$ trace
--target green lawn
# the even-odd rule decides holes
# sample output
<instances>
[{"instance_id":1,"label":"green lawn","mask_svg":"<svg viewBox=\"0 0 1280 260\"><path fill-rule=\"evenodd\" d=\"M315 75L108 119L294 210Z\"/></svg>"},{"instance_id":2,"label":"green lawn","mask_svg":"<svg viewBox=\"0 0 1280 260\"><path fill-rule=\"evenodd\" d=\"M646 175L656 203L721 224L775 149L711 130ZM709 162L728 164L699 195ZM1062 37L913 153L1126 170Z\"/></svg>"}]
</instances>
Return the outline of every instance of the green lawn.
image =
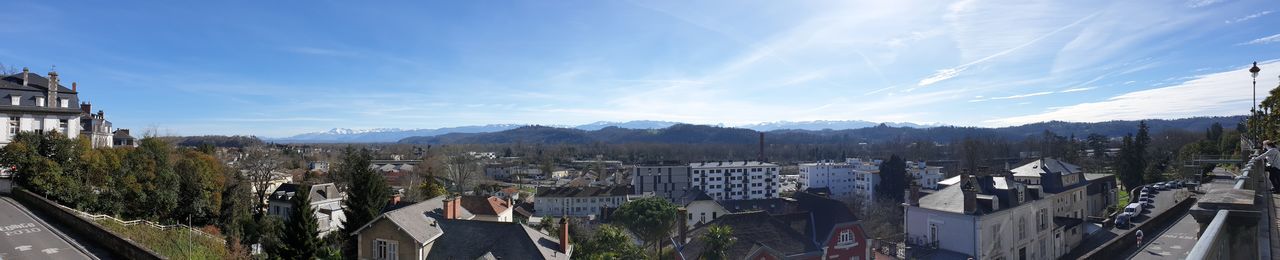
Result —
<instances>
[{"instance_id":1,"label":"green lawn","mask_svg":"<svg viewBox=\"0 0 1280 260\"><path fill-rule=\"evenodd\" d=\"M1130 199L1130 195L1128 191L1121 186L1118 192L1118 200L1114 207L1115 208L1115 212L1122 211L1124 207L1128 206Z\"/></svg>"},{"instance_id":2,"label":"green lawn","mask_svg":"<svg viewBox=\"0 0 1280 260\"><path fill-rule=\"evenodd\" d=\"M137 243L171 259L226 259L231 258L222 241L208 237L183 229L175 229L163 230L142 224L125 226L114 221L105 219L94 221L112 232L130 239Z\"/></svg>"}]
</instances>

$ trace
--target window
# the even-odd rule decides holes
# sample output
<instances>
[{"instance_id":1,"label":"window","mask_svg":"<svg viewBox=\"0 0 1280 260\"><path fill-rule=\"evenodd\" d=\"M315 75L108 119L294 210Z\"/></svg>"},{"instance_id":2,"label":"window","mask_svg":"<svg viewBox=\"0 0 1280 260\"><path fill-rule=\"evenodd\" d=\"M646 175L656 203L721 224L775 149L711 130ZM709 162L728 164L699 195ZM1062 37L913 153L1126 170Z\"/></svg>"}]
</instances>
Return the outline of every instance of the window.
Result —
<instances>
[{"instance_id":1,"label":"window","mask_svg":"<svg viewBox=\"0 0 1280 260\"><path fill-rule=\"evenodd\" d=\"M838 244L845 244L852 243L853 241L853 235L851 231L847 230L840 232L839 240Z\"/></svg>"},{"instance_id":2,"label":"window","mask_svg":"<svg viewBox=\"0 0 1280 260\"><path fill-rule=\"evenodd\" d=\"M21 96L15 95L10 95L11 105L16 106L20 105Z\"/></svg>"},{"instance_id":3,"label":"window","mask_svg":"<svg viewBox=\"0 0 1280 260\"><path fill-rule=\"evenodd\" d=\"M42 107L46 106L45 98L43 97L36 97L36 105Z\"/></svg>"},{"instance_id":4,"label":"window","mask_svg":"<svg viewBox=\"0 0 1280 260\"><path fill-rule=\"evenodd\" d=\"M64 98L60 98L59 101L60 107L65 108L67 108L69 105L69 100Z\"/></svg>"},{"instance_id":5,"label":"window","mask_svg":"<svg viewBox=\"0 0 1280 260\"><path fill-rule=\"evenodd\" d=\"M9 120L9 136L11 140L16 134L20 128L20 118L18 117L10 117Z\"/></svg>"},{"instance_id":6,"label":"window","mask_svg":"<svg viewBox=\"0 0 1280 260\"><path fill-rule=\"evenodd\" d=\"M69 129L68 128L69 124L69 120L67 119L61 119L59 122L59 128L62 133L67 133L69 136L70 134L68 133Z\"/></svg>"},{"instance_id":7,"label":"window","mask_svg":"<svg viewBox=\"0 0 1280 260\"><path fill-rule=\"evenodd\" d=\"M931 242L936 244L939 240L938 233L938 224L936 223L930 223L929 226L929 230L930 238Z\"/></svg>"},{"instance_id":8,"label":"window","mask_svg":"<svg viewBox=\"0 0 1280 260\"><path fill-rule=\"evenodd\" d=\"M379 239L374 240L374 259L381 260L393 260L398 259L397 246L398 246L396 241L391 241Z\"/></svg>"}]
</instances>

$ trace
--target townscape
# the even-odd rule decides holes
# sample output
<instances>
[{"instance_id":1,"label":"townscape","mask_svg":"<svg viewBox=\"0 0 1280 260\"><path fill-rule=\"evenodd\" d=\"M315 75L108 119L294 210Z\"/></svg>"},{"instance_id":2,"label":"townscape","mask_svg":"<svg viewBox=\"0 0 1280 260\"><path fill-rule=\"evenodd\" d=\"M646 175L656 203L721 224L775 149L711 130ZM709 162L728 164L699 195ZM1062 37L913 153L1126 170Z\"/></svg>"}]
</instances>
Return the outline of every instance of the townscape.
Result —
<instances>
[{"instance_id":1,"label":"townscape","mask_svg":"<svg viewBox=\"0 0 1280 260\"><path fill-rule=\"evenodd\" d=\"M897 8L874 5L864 21L846 21L850 15L823 16L761 42L736 27L766 27L749 20L732 23L651 4L582 3L611 17L594 23L564 18L597 13L556 9L561 17L530 19L523 3L503 7L448 4L446 10L502 10L514 20L492 21L440 11L444 7L338 8L353 21L392 19L429 28L443 40L398 36L345 46L350 52L311 47L286 48L285 52L342 60L331 64L266 56L247 59L257 76L309 86L311 77L338 83L299 90L270 84L177 83L157 94L119 86L120 79L144 85L186 77L229 83L214 73L161 69L150 74L51 57L15 54L23 45L0 45L0 129L0 243L0 259L973 259L1280 259L1276 194L1280 179L1280 82L1268 78L1280 70L1276 49L1220 55L1191 46L1198 56L1259 57L1259 62L1209 60L1195 76L1149 79L1148 71L1098 64L1099 71L1069 67L1075 45L1090 45L1091 24L1126 6L1094 3L1104 11L1067 10L1075 20L1000 52L959 55L970 62L920 78L879 68L917 57L897 52L902 46L921 46L944 31L918 31L886 43L893 55L825 47L863 44L826 33L895 20ZM616 72L710 59L716 52L651 52L653 63L584 45L544 46L545 35L526 35L521 29L573 39L556 30L583 30L638 42L604 44L629 51L703 39L708 31L756 51L700 78L655 79ZM991 71L1012 71L1001 61L1043 41L1064 46L1049 74L999 83L971 81ZM325 27L358 35L379 29L327 25L309 5L300 20L270 24L173 32L191 37L269 31L262 41L314 35L266 28ZM565 73L532 76L536 67L554 67L561 51L599 58ZM81 21L61 15L95 13L67 6L20 3L17 10L58 13L62 22ZM944 7L949 28L980 15L962 0ZM1121 58L1095 45L1101 58L1153 68L1188 61ZM153 17L144 26L123 19L117 29L132 34L166 26ZM1222 7L1218 11L1238 16L1241 4L1205 1L1178 8ZM1227 19L1225 24L1250 25L1274 17L1250 9L1249 16ZM432 49L432 62L400 48L406 39ZM565 87L593 74L615 77L586 89ZM813 89L848 84L891 85L838 93ZM1057 97L1101 90L1116 95L1078 102ZM185 52L168 53L173 42L140 43L181 61ZM1240 50L1280 42L1275 35L1233 45ZM1148 94L1194 93L1152 106ZM215 69L224 59L202 56L184 61ZM355 65L344 77L313 66ZM701 68L673 67L659 75L699 74ZM858 70L817 56L853 57ZM169 96L183 100L180 106L143 104ZM1061 79L1059 73L1098 74L1093 80ZM320 125L352 124L359 128L313 132ZM1044 113L1016 115L1027 106L1045 106ZM993 22L982 29L996 31L1016 23ZM235 14L257 20L262 13L237 9ZM1246 79L1255 91L1250 108L1244 86ZM1040 67L1030 57L1010 66ZM956 33L956 49L974 47ZM761 21L784 21L755 9ZM210 49L230 60L247 56ZM841 70L874 71L874 75L842 74ZM513 56L494 63L490 51ZM408 67L413 71L400 78L385 78ZM551 30L517 21L558 25ZM1034 90L1041 85L1069 86L1053 90ZM205 11L181 11L200 20ZM812 32L801 27L833 23ZM954 119L925 122L938 114ZM819 71L794 77L792 70ZM674 29L698 27L698 34ZM617 35L617 27L638 30Z\"/></svg>"}]
</instances>

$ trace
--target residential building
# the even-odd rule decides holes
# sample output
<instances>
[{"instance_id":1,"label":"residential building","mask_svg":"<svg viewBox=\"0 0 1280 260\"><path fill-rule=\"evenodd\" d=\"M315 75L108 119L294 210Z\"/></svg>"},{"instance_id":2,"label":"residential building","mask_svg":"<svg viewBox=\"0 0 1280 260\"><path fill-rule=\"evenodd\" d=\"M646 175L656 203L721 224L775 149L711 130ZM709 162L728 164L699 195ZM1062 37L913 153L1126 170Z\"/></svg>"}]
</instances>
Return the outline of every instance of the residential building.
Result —
<instances>
[{"instance_id":1,"label":"residential building","mask_svg":"<svg viewBox=\"0 0 1280 260\"><path fill-rule=\"evenodd\" d=\"M743 205L729 206L735 208L742 207L742 211L731 212L702 225L682 225L687 228L693 226L691 231L679 230L676 241L687 244L680 247L680 255L687 259L699 259L706 250L705 240L695 239L706 234L707 228L712 225L722 225L730 227L737 242L728 249L728 256L733 259L871 259L869 241L860 222L845 204L837 200L801 191L791 198L756 200L749 209ZM693 218L680 220L685 222ZM733 201L728 204L741 202Z\"/></svg>"},{"instance_id":2,"label":"residential building","mask_svg":"<svg viewBox=\"0 0 1280 260\"><path fill-rule=\"evenodd\" d=\"M79 103L78 94L75 83L70 90L61 84L57 72L49 72L47 78L30 72L27 68L23 68L22 73L6 76L0 80L0 93L7 99L0 107L0 118L5 119L4 130L7 135L0 139L0 148L11 142L19 131L30 131L40 133L54 131L65 134L70 138L77 138L81 132L81 108L72 106Z\"/></svg>"},{"instance_id":3,"label":"residential building","mask_svg":"<svg viewBox=\"0 0 1280 260\"><path fill-rule=\"evenodd\" d=\"M358 259L570 259L573 249L568 240L568 222L561 222L561 233L556 238L519 223L483 221L473 220L459 199L441 196L384 213L355 231L358 248Z\"/></svg>"},{"instance_id":4,"label":"residential building","mask_svg":"<svg viewBox=\"0 0 1280 260\"><path fill-rule=\"evenodd\" d=\"M686 210L687 218L686 222L687 228L691 229L706 224L719 218L729 213L723 206L700 190L695 190L687 194L686 198L681 200L685 202L677 205L684 205Z\"/></svg>"},{"instance_id":5,"label":"residential building","mask_svg":"<svg viewBox=\"0 0 1280 260\"><path fill-rule=\"evenodd\" d=\"M876 186L881 182L879 166L883 162L880 160L873 160L854 158L846 159L846 162L854 166L854 191L855 197L865 201L875 201L877 193Z\"/></svg>"},{"instance_id":6,"label":"residential building","mask_svg":"<svg viewBox=\"0 0 1280 260\"><path fill-rule=\"evenodd\" d=\"M908 242L922 248L936 248L911 257L928 258L928 254L958 255L980 259L1054 259L1062 256L1078 245L1084 236L1083 221L1086 210L1085 190L1088 184L1080 167L1053 159L1044 158L1021 166L1007 172L965 172L954 178L956 183L948 184L951 179L941 181L942 188L931 194L912 199L906 215Z\"/></svg>"},{"instance_id":7,"label":"residential building","mask_svg":"<svg viewBox=\"0 0 1280 260\"><path fill-rule=\"evenodd\" d=\"M799 181L805 189L825 188L829 195L836 198L849 198L854 197L854 166L846 162L837 162L825 161L827 162L807 163L798 164Z\"/></svg>"},{"instance_id":8,"label":"residential building","mask_svg":"<svg viewBox=\"0 0 1280 260\"><path fill-rule=\"evenodd\" d=\"M1100 174L1086 173L1085 177L1089 184L1087 189L1088 203L1086 210L1086 216L1090 217L1107 218L1107 209L1115 205L1118 199L1117 181L1114 175L1110 174Z\"/></svg>"},{"instance_id":9,"label":"residential building","mask_svg":"<svg viewBox=\"0 0 1280 260\"><path fill-rule=\"evenodd\" d=\"M911 175L918 185L925 189L934 190L938 189L937 182L944 180L944 175L941 171L943 167L933 166L929 166L923 161L916 162L914 161L907 161L906 164L907 168L907 172Z\"/></svg>"},{"instance_id":10,"label":"residential building","mask_svg":"<svg viewBox=\"0 0 1280 260\"><path fill-rule=\"evenodd\" d=\"M619 185L606 187L561 187L541 190L534 196L535 215L539 217L557 217L561 216L578 217L585 217L608 216L606 213L629 201L654 195L648 193L637 195L633 193L633 187L629 185Z\"/></svg>"},{"instance_id":11,"label":"residential building","mask_svg":"<svg viewBox=\"0 0 1280 260\"><path fill-rule=\"evenodd\" d=\"M342 206L343 196L333 183L309 185L310 205L318 225L318 230L322 236L332 231L340 230L346 219ZM303 186L299 184L288 183L281 185L272 192L268 199L268 213L288 221L293 211L292 199Z\"/></svg>"},{"instance_id":12,"label":"residential building","mask_svg":"<svg viewBox=\"0 0 1280 260\"><path fill-rule=\"evenodd\" d=\"M475 215L474 220L501 222L513 222L513 205L511 201L506 200L493 196L460 196L461 206L465 209Z\"/></svg>"},{"instance_id":13,"label":"residential building","mask_svg":"<svg viewBox=\"0 0 1280 260\"><path fill-rule=\"evenodd\" d=\"M634 188L634 194L640 194L648 192L674 203L678 203L679 199L684 198L691 188L690 181L690 165L671 162L661 162L659 163L647 163L636 165L632 171L633 176L630 181Z\"/></svg>"},{"instance_id":14,"label":"residential building","mask_svg":"<svg viewBox=\"0 0 1280 260\"><path fill-rule=\"evenodd\" d=\"M80 119L81 128L80 135L90 140L91 147L96 148L112 147L113 143L112 127L111 122L106 120L104 112L100 109L95 115L92 111L92 105L89 103L81 103L80 106L82 112Z\"/></svg>"},{"instance_id":15,"label":"residential building","mask_svg":"<svg viewBox=\"0 0 1280 260\"><path fill-rule=\"evenodd\" d=\"M702 162L689 164L692 172L692 178L690 185L706 192L709 196L718 200L734 200L775 198L779 197L781 182L779 178L779 168L776 164L753 161L722 161L720 162Z\"/></svg>"},{"instance_id":16,"label":"residential building","mask_svg":"<svg viewBox=\"0 0 1280 260\"><path fill-rule=\"evenodd\" d=\"M136 138L131 135L129 129L118 129L113 132L112 137L113 147L137 147L138 145Z\"/></svg>"}]
</instances>

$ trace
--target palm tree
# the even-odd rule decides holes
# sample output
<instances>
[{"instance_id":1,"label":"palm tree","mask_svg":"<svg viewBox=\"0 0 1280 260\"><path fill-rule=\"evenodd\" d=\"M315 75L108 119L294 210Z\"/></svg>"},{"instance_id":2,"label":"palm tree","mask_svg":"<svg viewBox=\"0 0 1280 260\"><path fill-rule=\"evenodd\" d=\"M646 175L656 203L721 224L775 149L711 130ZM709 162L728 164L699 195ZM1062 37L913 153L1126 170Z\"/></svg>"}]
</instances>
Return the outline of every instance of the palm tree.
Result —
<instances>
[{"instance_id":1,"label":"palm tree","mask_svg":"<svg viewBox=\"0 0 1280 260\"><path fill-rule=\"evenodd\" d=\"M707 247L707 251L702 254L702 259L715 260L727 259L727 251L736 241L731 227L720 225L714 225L709 227L708 228L708 233L704 234L703 238Z\"/></svg>"}]
</instances>

